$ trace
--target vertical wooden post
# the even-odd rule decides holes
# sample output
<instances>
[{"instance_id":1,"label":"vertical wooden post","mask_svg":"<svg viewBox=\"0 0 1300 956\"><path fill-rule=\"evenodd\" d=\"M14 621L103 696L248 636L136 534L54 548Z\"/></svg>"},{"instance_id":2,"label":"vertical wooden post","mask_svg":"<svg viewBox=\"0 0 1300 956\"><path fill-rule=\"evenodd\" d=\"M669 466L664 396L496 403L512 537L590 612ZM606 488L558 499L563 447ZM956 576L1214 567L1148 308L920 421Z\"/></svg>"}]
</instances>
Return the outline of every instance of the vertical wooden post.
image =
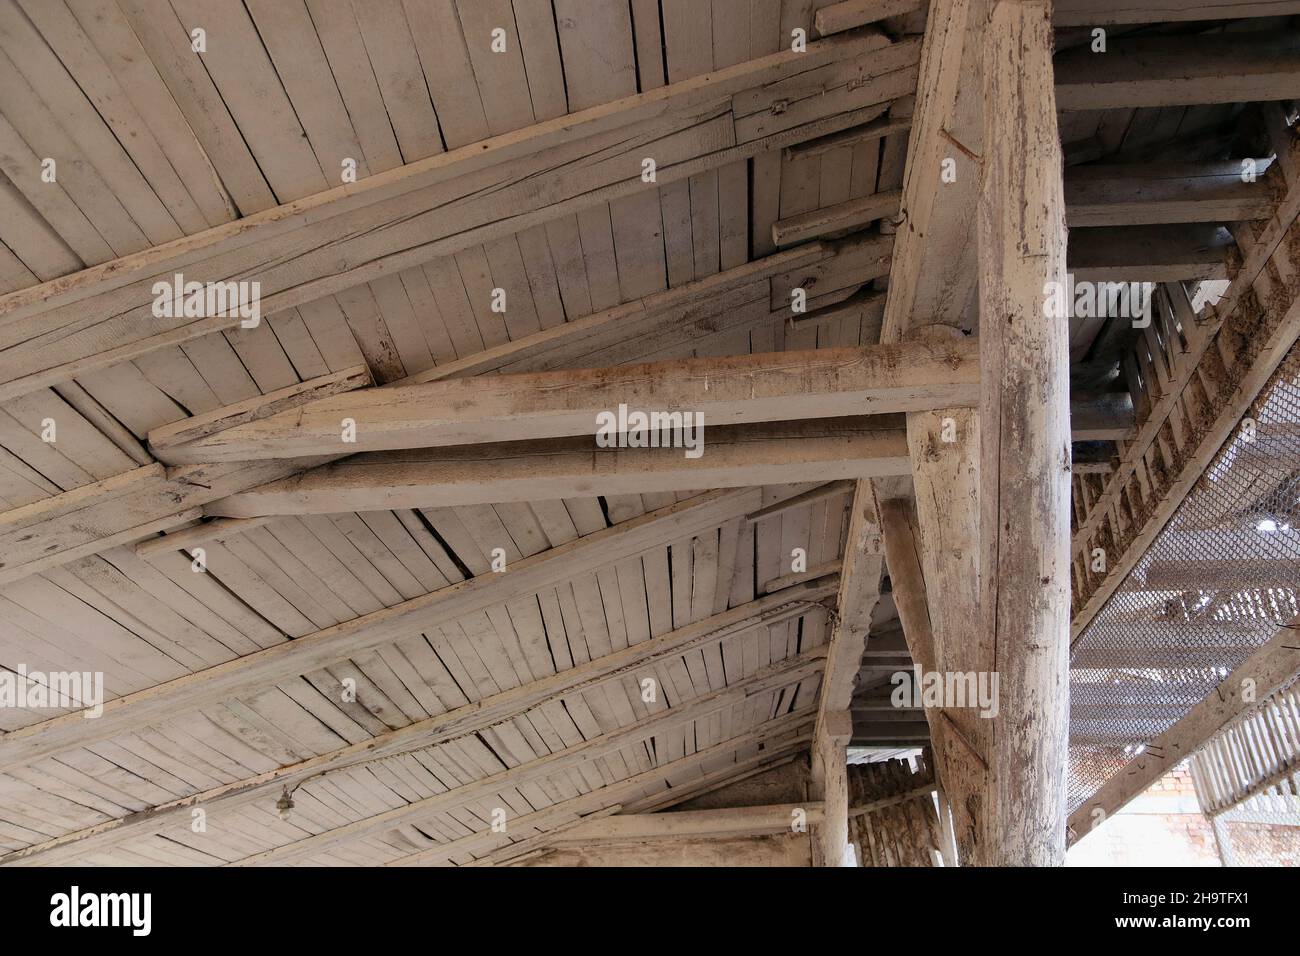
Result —
<instances>
[{"instance_id":1,"label":"vertical wooden post","mask_svg":"<svg viewBox=\"0 0 1300 956\"><path fill-rule=\"evenodd\" d=\"M985 639L991 641L1000 687L988 792L990 838L979 862L996 865L1058 865L1064 862L1068 696L1070 443L1068 412L1068 327L1065 319L1046 319L1045 295L1050 283L1064 283L1066 238L1061 156L1053 80L1051 0L993 0L984 36L984 176L978 216L980 277L982 614Z\"/></svg>"},{"instance_id":2,"label":"vertical wooden post","mask_svg":"<svg viewBox=\"0 0 1300 956\"><path fill-rule=\"evenodd\" d=\"M823 805L823 821L817 828L818 844L815 859L817 865L834 867L847 865L847 848L849 841L847 760L846 750L851 737L851 718L848 710L825 714L814 741L814 777Z\"/></svg>"},{"instance_id":3,"label":"vertical wooden post","mask_svg":"<svg viewBox=\"0 0 1300 956\"><path fill-rule=\"evenodd\" d=\"M981 175L982 127L982 32L987 16L987 0L931 0L922 50L915 117L910 137L903 200L906 224L898 230L882 332L884 342L958 335L967 324L977 282L974 225ZM925 671L992 671L991 649L971 628L979 616L979 418L970 408L908 413L907 427L916 503L915 516L907 508L895 516L894 533L885 528L890 574L913 659ZM975 861L983 837L989 727L972 709L926 708L939 784L951 801L959 862ZM902 609L903 591L912 591L907 617ZM916 652L927 644L928 664Z\"/></svg>"},{"instance_id":4,"label":"vertical wooden post","mask_svg":"<svg viewBox=\"0 0 1300 956\"><path fill-rule=\"evenodd\" d=\"M917 506L930 512L929 544L922 548L918 521L908 501L897 499L881 503L881 521L894 600L914 664L925 674L933 672L978 672L992 670L991 655L982 655L979 637L977 605L964 591L974 590L978 578L974 558L979 545L977 530L963 529L963 521L977 523L978 513L973 503L963 500L976 490L935 461L952 463L971 458L971 450L961 451L914 453ZM992 727L974 708L926 707L937 780L949 800L955 844L951 865L978 861L986 838L985 795L989 781L987 757ZM939 638L939 626L946 629L946 642ZM932 594L926 580L937 582ZM946 473L952 480L946 483L939 480Z\"/></svg>"}]
</instances>

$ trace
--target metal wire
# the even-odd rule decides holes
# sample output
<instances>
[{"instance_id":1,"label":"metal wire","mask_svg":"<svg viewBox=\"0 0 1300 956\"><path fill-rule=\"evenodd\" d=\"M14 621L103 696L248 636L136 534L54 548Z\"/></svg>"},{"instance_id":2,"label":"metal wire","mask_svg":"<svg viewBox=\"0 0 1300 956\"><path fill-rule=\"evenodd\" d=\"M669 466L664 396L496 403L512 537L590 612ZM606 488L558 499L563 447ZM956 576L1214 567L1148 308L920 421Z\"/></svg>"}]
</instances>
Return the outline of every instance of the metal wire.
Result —
<instances>
[{"instance_id":1,"label":"metal wire","mask_svg":"<svg viewBox=\"0 0 1300 956\"><path fill-rule=\"evenodd\" d=\"M1249 655L1295 617L1300 579L1300 348L1295 346L1261 393L1259 398L1167 525L1082 635L1071 655L1070 809L1079 807L1134 756L1185 715Z\"/></svg>"}]
</instances>

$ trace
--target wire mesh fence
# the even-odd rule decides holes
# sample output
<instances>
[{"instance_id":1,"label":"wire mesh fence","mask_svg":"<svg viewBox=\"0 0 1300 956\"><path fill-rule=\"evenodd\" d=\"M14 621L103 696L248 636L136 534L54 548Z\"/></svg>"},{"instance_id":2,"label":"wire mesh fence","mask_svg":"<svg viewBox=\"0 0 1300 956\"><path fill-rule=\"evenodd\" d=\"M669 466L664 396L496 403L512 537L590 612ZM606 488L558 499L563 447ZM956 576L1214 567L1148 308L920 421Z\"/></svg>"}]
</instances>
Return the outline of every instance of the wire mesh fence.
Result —
<instances>
[{"instance_id":1,"label":"wire mesh fence","mask_svg":"<svg viewBox=\"0 0 1300 956\"><path fill-rule=\"evenodd\" d=\"M1077 808L1138 753L1181 718L1255 650L1296 617L1300 573L1300 345L1293 348L1202 477L1143 556L1076 643L1071 656L1070 810Z\"/></svg>"}]
</instances>

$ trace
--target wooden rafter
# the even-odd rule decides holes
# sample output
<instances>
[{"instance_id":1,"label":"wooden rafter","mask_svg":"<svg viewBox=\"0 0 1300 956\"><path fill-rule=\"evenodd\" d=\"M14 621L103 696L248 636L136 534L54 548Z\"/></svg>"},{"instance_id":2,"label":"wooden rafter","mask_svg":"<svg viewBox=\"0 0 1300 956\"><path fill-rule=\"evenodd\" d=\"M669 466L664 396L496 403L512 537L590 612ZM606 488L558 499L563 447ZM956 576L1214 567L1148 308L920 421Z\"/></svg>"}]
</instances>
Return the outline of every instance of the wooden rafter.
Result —
<instances>
[{"instance_id":1,"label":"wooden rafter","mask_svg":"<svg viewBox=\"0 0 1300 956\"><path fill-rule=\"evenodd\" d=\"M893 44L878 32L832 37L811 45L806 53L782 52L506 134L256 214L226 225L0 298L5 328L0 340L0 400L240 323L239 315L194 320L154 316L154 283L183 273L186 282L259 281L262 312L270 314L595 204L655 187L642 179L642 158L656 160L656 183L663 184L814 136L861 123L914 86L917 45L910 41ZM816 97L800 93L808 74L819 70Z\"/></svg>"},{"instance_id":2,"label":"wooden rafter","mask_svg":"<svg viewBox=\"0 0 1300 956\"><path fill-rule=\"evenodd\" d=\"M87 722L78 712L13 731L0 739L0 766L23 764L60 749L105 739L132 728L140 728L173 713L193 710L290 677L306 673L393 640L432 615L445 621L481 610L519 594L528 593L659 545L676 541L756 509L761 502L757 488L707 493L512 564L506 573L476 577L408 601L156 686L106 702L102 716Z\"/></svg>"},{"instance_id":3,"label":"wooden rafter","mask_svg":"<svg viewBox=\"0 0 1300 956\"><path fill-rule=\"evenodd\" d=\"M392 731L275 770L181 798L143 812L69 834L0 859L1 863L32 859L45 864L160 832L177 821L188 821L190 807L220 808L224 813L255 802L273 803L281 787L294 787L317 776L472 734L522 714L530 709L628 675L654 671L654 664L724 640L731 635L807 613L809 606L835 593L838 579L834 576L789 587L611 654Z\"/></svg>"}]
</instances>

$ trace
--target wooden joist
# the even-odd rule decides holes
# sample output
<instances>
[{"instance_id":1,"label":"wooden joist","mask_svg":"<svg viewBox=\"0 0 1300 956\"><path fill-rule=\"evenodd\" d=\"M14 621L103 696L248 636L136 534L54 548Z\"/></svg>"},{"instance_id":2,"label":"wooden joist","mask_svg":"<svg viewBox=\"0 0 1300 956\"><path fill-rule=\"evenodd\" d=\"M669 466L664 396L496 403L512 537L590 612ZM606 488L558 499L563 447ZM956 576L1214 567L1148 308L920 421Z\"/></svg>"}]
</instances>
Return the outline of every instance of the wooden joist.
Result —
<instances>
[{"instance_id":1,"label":"wooden joist","mask_svg":"<svg viewBox=\"0 0 1300 956\"><path fill-rule=\"evenodd\" d=\"M820 8L816 11L814 22L817 32L823 36L841 32L917 10L924 5L923 0L843 0Z\"/></svg>"},{"instance_id":2,"label":"wooden joist","mask_svg":"<svg viewBox=\"0 0 1300 956\"><path fill-rule=\"evenodd\" d=\"M507 832L495 832L489 829L403 857L388 865L409 866L445 865L460 853L485 853L470 865L493 865L523 861L525 856L549 849L554 839L592 819L603 819L618 812L647 813L660 807L665 777L679 780L727 758L741 748L762 746L758 754L732 763L723 763L720 770L704 770L697 785L673 786L669 794L687 799L722 780L740 778L758 769L790 759L791 754L806 748L811 735L800 724L807 719L799 715L776 719L743 736L729 740L625 779L514 819ZM545 831L512 843L515 832L526 832L532 828Z\"/></svg>"},{"instance_id":3,"label":"wooden joist","mask_svg":"<svg viewBox=\"0 0 1300 956\"><path fill-rule=\"evenodd\" d=\"M121 544L134 542L160 531L177 528L202 516L201 506L247 488L261 486L322 462L320 458L301 460L274 460L213 466L201 465L172 469L164 475L162 467L156 464L15 509L0 518L0 585Z\"/></svg>"},{"instance_id":4,"label":"wooden joist","mask_svg":"<svg viewBox=\"0 0 1300 956\"><path fill-rule=\"evenodd\" d=\"M913 122L908 143L901 210L906 226L898 230L880 341L897 342L912 326L961 316L976 291L973 226L980 171L982 134L979 118L980 90L970 77L977 76L984 16L967 0L932 0L926 22Z\"/></svg>"},{"instance_id":5,"label":"wooden joist","mask_svg":"<svg viewBox=\"0 0 1300 956\"><path fill-rule=\"evenodd\" d=\"M554 499L582 495L638 493L790 483L819 479L902 476L909 473L905 432L897 415L711 427L707 430L707 454L692 460L677 449L594 449L591 437L363 453L203 505L204 515L243 518ZM1072 404L1072 441L1121 440L1133 434L1133 410L1128 394L1085 399ZM239 533L239 524L216 526L206 538ZM169 548L164 537L141 544L145 554ZM196 543L206 537L202 526L181 533Z\"/></svg>"},{"instance_id":6,"label":"wooden joist","mask_svg":"<svg viewBox=\"0 0 1300 956\"><path fill-rule=\"evenodd\" d=\"M1236 250L1232 237L1225 227L1201 224L1163 224L1140 226L1078 228L1070 232L1067 256L1069 271L1077 281L1106 282L1148 282L1157 283L1229 278L1235 264Z\"/></svg>"},{"instance_id":7,"label":"wooden joist","mask_svg":"<svg viewBox=\"0 0 1300 956\"><path fill-rule=\"evenodd\" d=\"M1187 164L1182 163L1076 167L1068 169L1064 183L1069 227L1128 226L1173 223L1228 223L1269 218L1275 200L1263 173L1269 165L1266 159L1258 164L1258 178L1244 181L1241 163ZM771 227L774 244L783 246L860 227L877 220L896 217L902 192L889 190L780 219Z\"/></svg>"},{"instance_id":8,"label":"wooden joist","mask_svg":"<svg viewBox=\"0 0 1300 956\"><path fill-rule=\"evenodd\" d=\"M1251 177L1244 177L1243 163L1236 161L1197 164L1171 163L1082 166L1067 169L1064 182L1068 225L1072 230L1082 227L1152 225L1166 223L1228 223L1269 218L1275 203L1271 180L1264 176L1269 161L1261 159Z\"/></svg>"},{"instance_id":9,"label":"wooden joist","mask_svg":"<svg viewBox=\"0 0 1300 956\"><path fill-rule=\"evenodd\" d=\"M570 367L585 362L598 365L626 360L626 352L640 340L663 344L708 333L746 302L758 304L761 321L769 322L768 313L753 297L766 298L768 281L776 276L786 283L810 277L829 281L864 262L861 242L811 243L557 326L393 383L386 387L503 371L511 372ZM156 464L147 471L154 488L144 481L145 470L79 488L0 516L0 582L12 580L192 521L203 504L276 480L322 462L318 459L226 468L201 467L176 469L165 476ZM203 419L223 423L260 418L280 401L295 402L332 383L357 381L350 371L342 376L329 376L245 402L216 409ZM164 445L190 428L197 419L187 419L155 432ZM189 535L197 544L204 534L197 528ZM31 525L34 531L8 534ZM150 460L141 447L137 459ZM336 453L323 461L344 457Z\"/></svg>"},{"instance_id":10,"label":"wooden joist","mask_svg":"<svg viewBox=\"0 0 1300 956\"><path fill-rule=\"evenodd\" d=\"M1117 441L1131 438L1134 432L1134 411L1131 397L1126 393L1110 393L1101 395L1083 396L1070 403L1071 440L1075 442L1086 441Z\"/></svg>"},{"instance_id":11,"label":"wooden joist","mask_svg":"<svg viewBox=\"0 0 1300 956\"><path fill-rule=\"evenodd\" d=\"M1055 60L1056 103L1061 111L1264 102L1290 99L1300 95L1300 37L1292 31L1258 31L1196 36L1109 37L1106 53L1094 53L1087 45L1062 52Z\"/></svg>"},{"instance_id":12,"label":"wooden joist","mask_svg":"<svg viewBox=\"0 0 1300 956\"><path fill-rule=\"evenodd\" d=\"M822 819L822 807L816 800L797 804L739 807L646 814L617 814L590 821L565 832L552 845L589 845L616 842L678 840L700 840L792 832L792 824L801 818L809 825L818 825Z\"/></svg>"},{"instance_id":13,"label":"wooden joist","mask_svg":"<svg viewBox=\"0 0 1300 956\"><path fill-rule=\"evenodd\" d=\"M874 194L791 216L777 221L772 225L772 242L779 247L861 227L881 219L893 219L897 215L901 198L901 191L893 190Z\"/></svg>"},{"instance_id":14,"label":"wooden joist","mask_svg":"<svg viewBox=\"0 0 1300 956\"><path fill-rule=\"evenodd\" d=\"M492 799L502 786L516 787L620 750L630 745L744 702L749 697L792 685L821 670L825 646L757 670L752 676L737 681L728 687L688 700L680 705L650 715L624 727L442 793L239 860L234 865L241 866L275 864L280 865L316 854L347 840L377 833L437 812L482 799ZM786 727L810 721L815 713L809 707L780 718Z\"/></svg>"},{"instance_id":15,"label":"wooden joist","mask_svg":"<svg viewBox=\"0 0 1300 956\"><path fill-rule=\"evenodd\" d=\"M268 315L590 206L657 187L814 136L856 126L914 88L918 43L907 39L893 44L876 30L817 40L804 52L783 51L455 149L0 298L0 401L238 323L241 316L171 317L155 315L155 281L171 283L178 273L188 282L259 281L261 314ZM656 182L642 181L643 158L656 160Z\"/></svg>"},{"instance_id":16,"label":"wooden joist","mask_svg":"<svg viewBox=\"0 0 1300 956\"><path fill-rule=\"evenodd\" d=\"M907 344L685 360L563 372L477 377L327 397L285 413L238 426L185 445L155 450L167 464L336 455L350 452L596 434L604 414L618 414L618 410L701 414L706 425L885 413L974 403L978 380L977 345L971 339L934 344ZM348 441L350 422L356 441Z\"/></svg>"},{"instance_id":17,"label":"wooden joist","mask_svg":"<svg viewBox=\"0 0 1300 956\"><path fill-rule=\"evenodd\" d=\"M676 448L598 449L590 437L363 454L214 502L204 508L208 515L243 517L438 507L497 502L551 500L568 497L676 491L907 474L906 439L899 419L880 417L708 427L705 454L692 459Z\"/></svg>"},{"instance_id":18,"label":"wooden joist","mask_svg":"<svg viewBox=\"0 0 1300 956\"><path fill-rule=\"evenodd\" d=\"M816 242L785 250L557 325L409 376L387 386L392 387L491 373L513 373L619 364L621 354L643 339L653 342L657 347L683 341L719 327L718 318L754 301L756 288L760 297L767 295L769 280L800 268L829 267L847 245Z\"/></svg>"},{"instance_id":19,"label":"wooden joist","mask_svg":"<svg viewBox=\"0 0 1300 956\"><path fill-rule=\"evenodd\" d=\"M194 441L237 425L267 417L306 404L312 400L365 388L374 382L367 366L362 365L301 382L297 384L208 412L185 418L152 431L149 437L150 446L154 451Z\"/></svg>"},{"instance_id":20,"label":"wooden joist","mask_svg":"<svg viewBox=\"0 0 1300 956\"><path fill-rule=\"evenodd\" d=\"M312 671L399 638L424 621L454 619L608 565L617 560L688 537L756 509L761 503L760 489L709 492L512 563L507 572L476 577L393 606L107 702L99 718L87 721L78 711L12 731L0 739L0 768L28 763L44 755L150 725L170 715L195 710L256 688Z\"/></svg>"}]
</instances>

